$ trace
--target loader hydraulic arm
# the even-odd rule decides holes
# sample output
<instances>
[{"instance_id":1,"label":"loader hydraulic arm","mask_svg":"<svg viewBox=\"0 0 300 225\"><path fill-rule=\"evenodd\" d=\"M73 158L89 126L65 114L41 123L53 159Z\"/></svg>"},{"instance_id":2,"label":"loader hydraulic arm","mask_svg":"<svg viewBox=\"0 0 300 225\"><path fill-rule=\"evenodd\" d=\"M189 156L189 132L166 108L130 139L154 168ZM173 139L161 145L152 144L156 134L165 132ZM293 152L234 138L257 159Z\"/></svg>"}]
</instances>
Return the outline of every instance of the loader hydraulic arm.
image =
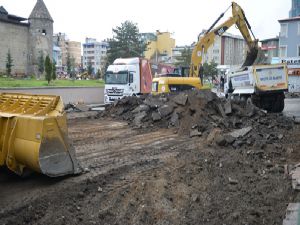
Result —
<instances>
[{"instance_id":1,"label":"loader hydraulic arm","mask_svg":"<svg viewBox=\"0 0 300 225\"><path fill-rule=\"evenodd\" d=\"M199 77L201 69L203 56L207 53L209 47L214 43L216 35L221 36L234 24L237 26L246 42L248 46L249 51L245 62L242 66L248 66L253 64L256 58L258 50L258 41L255 37L251 30L251 27L248 21L242 8L236 3L232 2L231 6L223 13L220 16L203 36L199 38L199 39L192 53L190 72L190 77ZM222 18L226 12L226 11L232 7L232 16L226 21L217 27L215 29L214 27L218 22Z\"/></svg>"}]
</instances>

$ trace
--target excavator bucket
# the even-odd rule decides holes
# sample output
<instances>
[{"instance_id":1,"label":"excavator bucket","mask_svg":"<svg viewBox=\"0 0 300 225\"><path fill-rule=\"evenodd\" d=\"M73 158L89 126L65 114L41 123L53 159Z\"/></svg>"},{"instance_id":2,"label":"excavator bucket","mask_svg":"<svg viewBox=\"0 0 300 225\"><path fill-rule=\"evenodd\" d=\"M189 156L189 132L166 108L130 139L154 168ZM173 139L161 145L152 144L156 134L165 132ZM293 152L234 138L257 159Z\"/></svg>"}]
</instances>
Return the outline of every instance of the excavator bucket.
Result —
<instances>
[{"instance_id":1,"label":"excavator bucket","mask_svg":"<svg viewBox=\"0 0 300 225\"><path fill-rule=\"evenodd\" d=\"M0 166L5 166L12 171L19 175L23 175L24 171L35 171L51 177L56 177L71 174L75 174L80 173L81 169L76 159L74 148L70 144L68 138L67 121L63 103L59 96L43 95L32 95L12 93L0 93Z\"/></svg>"},{"instance_id":2,"label":"excavator bucket","mask_svg":"<svg viewBox=\"0 0 300 225\"><path fill-rule=\"evenodd\" d=\"M253 48L248 51L246 57L244 64L241 66L243 67L255 65L260 64L264 64L266 63L266 59L265 55L261 49L257 48Z\"/></svg>"}]
</instances>

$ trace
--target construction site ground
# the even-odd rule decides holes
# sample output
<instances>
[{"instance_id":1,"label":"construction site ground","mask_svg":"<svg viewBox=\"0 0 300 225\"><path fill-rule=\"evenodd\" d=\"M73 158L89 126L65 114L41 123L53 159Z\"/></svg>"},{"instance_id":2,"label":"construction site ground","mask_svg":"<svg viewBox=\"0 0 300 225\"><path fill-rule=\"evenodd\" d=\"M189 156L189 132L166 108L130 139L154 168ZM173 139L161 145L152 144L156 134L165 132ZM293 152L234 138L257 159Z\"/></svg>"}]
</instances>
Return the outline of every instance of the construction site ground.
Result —
<instances>
[{"instance_id":1,"label":"construction site ground","mask_svg":"<svg viewBox=\"0 0 300 225\"><path fill-rule=\"evenodd\" d=\"M175 128L136 128L129 125L126 121L104 117L95 117L91 114L85 115L74 113L68 121L69 125L69 136L75 147L78 159L84 169L84 174L60 178L50 178L37 174L33 174L25 178L20 178L1 167L0 174L0 224L113 224L117 225L130 224L155 224L159 225L194 224L250 224L281 224L286 212L287 204L291 202L296 202L300 200L300 195L292 189L287 170L288 166L300 162L299 145L300 128L290 130L289 139L283 138L280 145L267 144L263 149L256 145L237 148L214 145L208 145L205 137L179 135ZM286 130L282 135L287 135Z\"/></svg>"}]
</instances>

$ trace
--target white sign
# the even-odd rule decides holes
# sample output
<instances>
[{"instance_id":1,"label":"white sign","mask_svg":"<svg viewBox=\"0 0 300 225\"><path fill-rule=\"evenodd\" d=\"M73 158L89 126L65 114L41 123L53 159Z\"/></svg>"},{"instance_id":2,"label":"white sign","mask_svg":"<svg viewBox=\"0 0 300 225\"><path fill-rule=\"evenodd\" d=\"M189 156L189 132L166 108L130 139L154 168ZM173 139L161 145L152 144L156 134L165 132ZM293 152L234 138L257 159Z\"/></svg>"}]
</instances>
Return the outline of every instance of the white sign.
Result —
<instances>
[{"instance_id":1,"label":"white sign","mask_svg":"<svg viewBox=\"0 0 300 225\"><path fill-rule=\"evenodd\" d=\"M259 85L263 85L269 87L275 86L279 83L284 83L285 81L285 75L283 67L279 67L280 68L257 69L256 72L257 76Z\"/></svg>"},{"instance_id":2,"label":"white sign","mask_svg":"<svg viewBox=\"0 0 300 225\"><path fill-rule=\"evenodd\" d=\"M280 58L280 63L285 63L289 66L290 65L299 65L300 67L300 57L289 57L287 58Z\"/></svg>"}]
</instances>

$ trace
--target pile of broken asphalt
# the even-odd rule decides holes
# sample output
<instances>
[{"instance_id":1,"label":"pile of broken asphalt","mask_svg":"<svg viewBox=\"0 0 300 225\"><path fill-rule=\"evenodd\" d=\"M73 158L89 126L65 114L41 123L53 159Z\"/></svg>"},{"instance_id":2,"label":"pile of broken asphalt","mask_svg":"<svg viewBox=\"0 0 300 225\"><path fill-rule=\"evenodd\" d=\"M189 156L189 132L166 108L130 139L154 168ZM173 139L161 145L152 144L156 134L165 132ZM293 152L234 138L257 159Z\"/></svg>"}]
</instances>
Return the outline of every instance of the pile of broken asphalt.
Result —
<instances>
[{"instance_id":1,"label":"pile of broken asphalt","mask_svg":"<svg viewBox=\"0 0 300 225\"><path fill-rule=\"evenodd\" d=\"M281 143L285 138L286 132L292 129L295 124L295 120L285 117L282 113L273 114L269 113L254 106L253 104L244 102L235 102L230 100L218 98L216 94L210 91L188 91L177 94L172 94L141 97L126 97L107 107L106 110L99 116L103 117L107 116L128 121L129 124L135 127L142 128L163 127L174 128L176 133L183 135L188 135L191 137L200 136L204 137L209 145L230 146L234 148L245 147L254 147L260 149L264 149L267 144L271 144L276 148L281 149L285 147Z\"/></svg>"}]
</instances>

